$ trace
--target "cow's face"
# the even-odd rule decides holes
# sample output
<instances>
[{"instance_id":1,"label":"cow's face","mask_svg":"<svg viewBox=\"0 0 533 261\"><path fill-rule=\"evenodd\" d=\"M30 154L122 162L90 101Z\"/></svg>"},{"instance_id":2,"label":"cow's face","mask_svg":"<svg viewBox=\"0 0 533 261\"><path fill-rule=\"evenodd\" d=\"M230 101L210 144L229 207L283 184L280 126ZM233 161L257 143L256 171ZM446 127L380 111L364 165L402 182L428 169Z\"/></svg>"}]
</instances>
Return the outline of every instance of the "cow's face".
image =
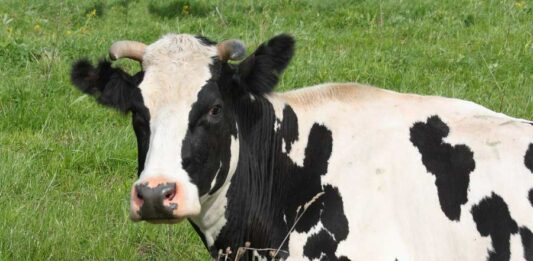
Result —
<instances>
[{"instance_id":1,"label":"cow's face","mask_svg":"<svg viewBox=\"0 0 533 261\"><path fill-rule=\"evenodd\" d=\"M137 182L133 186L131 193L131 216L133 220L146 219L159 219L167 217L173 220L198 214L201 208L200 197L216 191L225 180L230 169L234 171L238 157L237 137L235 121L231 110L225 109L231 98L224 94L219 83L224 82L229 75L221 75L222 64L218 58L217 46L199 38L188 35L168 35L147 47L143 56L144 79L139 85L144 103L149 113L148 126L150 134L144 167Z\"/></svg>"},{"instance_id":2,"label":"cow's face","mask_svg":"<svg viewBox=\"0 0 533 261\"><path fill-rule=\"evenodd\" d=\"M96 69L85 61L79 62L73 67L72 80L82 91L93 94L97 93L99 102L126 112L132 111L133 125L137 137L139 157L139 178L131 188L131 219L136 220L147 220L153 222L177 222L184 218L198 215L206 198L218 195L218 191L227 184L237 167L239 153L238 130L234 103L251 92L257 94L271 90L277 82L279 73L284 69L292 56L293 40L287 36L279 36L264 44L239 65L230 65L225 60L229 57L235 58L244 54L244 47L237 42L224 42L218 45L204 38L187 35L170 34L148 46L137 44L136 51L125 55L119 51L119 56L135 57L142 62L143 71L133 77L103 61ZM127 43L125 47L131 47L132 43Z\"/></svg>"}]
</instances>

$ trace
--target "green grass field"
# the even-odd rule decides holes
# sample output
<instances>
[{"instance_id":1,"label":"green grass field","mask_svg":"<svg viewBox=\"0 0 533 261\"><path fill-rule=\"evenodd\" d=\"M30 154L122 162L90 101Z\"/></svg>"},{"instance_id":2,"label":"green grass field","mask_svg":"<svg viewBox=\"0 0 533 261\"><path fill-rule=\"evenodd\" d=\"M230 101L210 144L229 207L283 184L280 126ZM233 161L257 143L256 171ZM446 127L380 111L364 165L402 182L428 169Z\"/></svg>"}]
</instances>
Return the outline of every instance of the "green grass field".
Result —
<instances>
[{"instance_id":1,"label":"green grass field","mask_svg":"<svg viewBox=\"0 0 533 261\"><path fill-rule=\"evenodd\" d=\"M277 33L288 32L297 38L296 56L283 77L278 90L285 90L330 81L342 82L355 81L398 91L447 96L470 100L512 116L533 119L533 3L526 1L453 0L373 1L354 0L324 1L184 1L130 1L124 0L97 2L60 1L0 0L0 260L67 260L90 259L206 260L209 256L188 222L173 226L155 226L128 221L129 190L136 177L136 143L128 118L99 106L73 88L69 81L69 69L72 62L83 56L94 60L105 56L111 43L120 39L140 40L150 44L168 31L201 34L216 40L240 37L251 49ZM120 64L132 72L139 69L135 62L121 60Z\"/></svg>"}]
</instances>

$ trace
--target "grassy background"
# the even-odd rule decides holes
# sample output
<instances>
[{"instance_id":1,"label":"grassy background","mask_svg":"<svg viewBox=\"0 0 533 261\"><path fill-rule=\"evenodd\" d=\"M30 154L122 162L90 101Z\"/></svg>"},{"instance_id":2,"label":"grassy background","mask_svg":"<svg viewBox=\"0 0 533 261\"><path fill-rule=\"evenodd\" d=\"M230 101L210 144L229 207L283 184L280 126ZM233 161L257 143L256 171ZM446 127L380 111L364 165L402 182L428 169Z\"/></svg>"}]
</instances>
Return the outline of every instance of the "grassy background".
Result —
<instances>
[{"instance_id":1,"label":"grassy background","mask_svg":"<svg viewBox=\"0 0 533 261\"><path fill-rule=\"evenodd\" d=\"M97 2L0 0L0 260L35 259L41 260L86 259L107 259L206 260L207 255L198 238L187 223L174 226L153 226L128 221L128 197L130 186L136 177L136 144L128 118L98 106L74 89L69 82L69 65L79 57L99 58L104 56L113 40L129 39L151 43L167 32L186 32L205 35L215 40L241 38L252 48L277 33L288 32L297 37L297 54L278 88L283 90L329 81L357 81L404 92L450 96L474 101L490 108L517 117L533 119L533 7L531 2L519 1L392 0L374 1L253 1L135 1L120 0ZM129 71L139 69L135 62L120 61Z\"/></svg>"}]
</instances>

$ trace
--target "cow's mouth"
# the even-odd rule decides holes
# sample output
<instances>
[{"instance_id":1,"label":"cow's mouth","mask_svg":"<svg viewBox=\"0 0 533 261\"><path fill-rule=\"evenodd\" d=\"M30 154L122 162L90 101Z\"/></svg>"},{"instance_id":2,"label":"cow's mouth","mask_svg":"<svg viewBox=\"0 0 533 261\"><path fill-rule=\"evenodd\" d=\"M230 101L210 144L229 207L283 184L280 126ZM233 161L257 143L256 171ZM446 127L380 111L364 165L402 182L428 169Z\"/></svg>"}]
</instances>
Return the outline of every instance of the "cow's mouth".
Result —
<instances>
[{"instance_id":1,"label":"cow's mouth","mask_svg":"<svg viewBox=\"0 0 533 261\"><path fill-rule=\"evenodd\" d=\"M147 223L154 224L175 224L180 222L187 218L186 217L182 217L170 216L163 218L145 217L141 216L138 212L136 213L132 212L130 215L130 219L134 222L146 221Z\"/></svg>"},{"instance_id":2,"label":"cow's mouth","mask_svg":"<svg viewBox=\"0 0 533 261\"><path fill-rule=\"evenodd\" d=\"M151 224L176 224L184 220L186 218L177 218L175 219L169 219L151 220L144 220L147 222Z\"/></svg>"}]
</instances>

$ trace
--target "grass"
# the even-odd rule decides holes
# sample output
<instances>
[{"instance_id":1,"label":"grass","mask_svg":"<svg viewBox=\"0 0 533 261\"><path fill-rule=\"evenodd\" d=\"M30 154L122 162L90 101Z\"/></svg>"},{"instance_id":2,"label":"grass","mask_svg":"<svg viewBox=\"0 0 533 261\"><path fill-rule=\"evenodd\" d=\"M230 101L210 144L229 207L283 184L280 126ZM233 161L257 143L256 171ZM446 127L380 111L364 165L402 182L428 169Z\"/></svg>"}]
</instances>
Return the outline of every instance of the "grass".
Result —
<instances>
[{"instance_id":1,"label":"grass","mask_svg":"<svg viewBox=\"0 0 533 261\"><path fill-rule=\"evenodd\" d=\"M198 237L187 223L173 226L155 226L130 222L128 218L128 197L130 186L136 177L136 144L128 118L98 106L73 88L69 82L69 67L74 60L81 57L99 58L104 56L113 40L130 39L151 43L167 32L186 32L205 35L216 40L240 37L251 49L275 34L287 31L297 38L297 52L278 89L283 90L330 81L356 81L403 92L449 96L473 101L515 117L533 119L533 4L523 1L435 1L431 0L335 1L206 1L99 1L95 2L59 1L2 0L0 6L0 260L32 259L41 260L97 259L144 260L206 260L208 256ZM133 72L138 69L138 64L121 60L121 65Z\"/></svg>"}]
</instances>

